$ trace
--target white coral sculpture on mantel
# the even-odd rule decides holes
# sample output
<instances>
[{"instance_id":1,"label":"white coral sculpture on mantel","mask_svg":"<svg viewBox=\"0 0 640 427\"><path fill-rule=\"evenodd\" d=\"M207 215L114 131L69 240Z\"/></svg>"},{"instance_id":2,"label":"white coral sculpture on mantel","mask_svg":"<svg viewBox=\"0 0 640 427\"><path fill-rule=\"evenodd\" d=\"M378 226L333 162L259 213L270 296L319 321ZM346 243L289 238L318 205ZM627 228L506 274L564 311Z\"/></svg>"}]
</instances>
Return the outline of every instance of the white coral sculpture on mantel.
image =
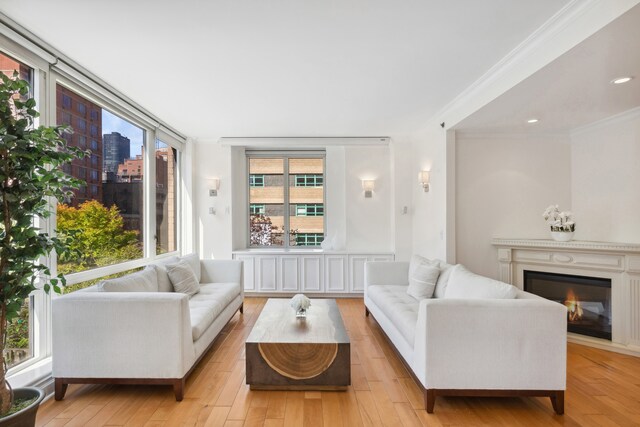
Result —
<instances>
[{"instance_id":1,"label":"white coral sculpture on mantel","mask_svg":"<svg viewBox=\"0 0 640 427\"><path fill-rule=\"evenodd\" d=\"M311 301L309 298L302 294L296 294L296 295L292 297L290 304L293 309L297 312L301 310L306 310L310 307L311 303Z\"/></svg>"},{"instance_id":2,"label":"white coral sculpture on mantel","mask_svg":"<svg viewBox=\"0 0 640 427\"><path fill-rule=\"evenodd\" d=\"M558 205L551 205L543 212L543 217L550 226L552 232L571 232L575 231L575 222L573 218L573 213L569 211L560 212Z\"/></svg>"}]
</instances>

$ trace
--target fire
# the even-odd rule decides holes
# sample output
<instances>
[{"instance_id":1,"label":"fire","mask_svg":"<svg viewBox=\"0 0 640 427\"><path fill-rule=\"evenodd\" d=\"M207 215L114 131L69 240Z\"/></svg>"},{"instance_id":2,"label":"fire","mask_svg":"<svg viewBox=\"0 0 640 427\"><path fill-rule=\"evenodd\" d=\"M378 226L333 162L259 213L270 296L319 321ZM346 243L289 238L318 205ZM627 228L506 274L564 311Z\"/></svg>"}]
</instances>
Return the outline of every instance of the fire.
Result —
<instances>
[{"instance_id":1,"label":"fire","mask_svg":"<svg viewBox=\"0 0 640 427\"><path fill-rule=\"evenodd\" d=\"M580 303L577 299L575 295L572 290L568 290L567 298L564 303L568 310L568 318L570 322L578 321L582 318L583 314L583 310Z\"/></svg>"}]
</instances>

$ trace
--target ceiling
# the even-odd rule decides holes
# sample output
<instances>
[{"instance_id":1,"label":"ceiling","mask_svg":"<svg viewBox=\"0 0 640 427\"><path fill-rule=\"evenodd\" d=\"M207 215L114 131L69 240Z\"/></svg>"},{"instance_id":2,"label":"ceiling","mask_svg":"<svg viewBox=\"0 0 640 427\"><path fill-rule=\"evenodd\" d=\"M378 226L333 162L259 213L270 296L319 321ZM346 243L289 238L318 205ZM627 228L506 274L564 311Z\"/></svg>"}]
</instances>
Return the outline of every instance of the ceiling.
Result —
<instances>
[{"instance_id":1,"label":"ceiling","mask_svg":"<svg viewBox=\"0 0 640 427\"><path fill-rule=\"evenodd\" d=\"M273 0L177 1L125 0L95 1L67 0L0 0L1 11L181 132L195 138L216 138L222 136L340 136L395 135L411 132L448 103L568 3L568 0L513 1L509 0L412 0L400 1L388 0Z\"/></svg>"},{"instance_id":2,"label":"ceiling","mask_svg":"<svg viewBox=\"0 0 640 427\"><path fill-rule=\"evenodd\" d=\"M455 130L468 132L545 133L564 133L640 106L640 6L636 6L569 51L456 125ZM630 82L619 85L610 84L612 80L623 76L635 76ZM533 118L539 119L538 123L528 125L527 120Z\"/></svg>"}]
</instances>

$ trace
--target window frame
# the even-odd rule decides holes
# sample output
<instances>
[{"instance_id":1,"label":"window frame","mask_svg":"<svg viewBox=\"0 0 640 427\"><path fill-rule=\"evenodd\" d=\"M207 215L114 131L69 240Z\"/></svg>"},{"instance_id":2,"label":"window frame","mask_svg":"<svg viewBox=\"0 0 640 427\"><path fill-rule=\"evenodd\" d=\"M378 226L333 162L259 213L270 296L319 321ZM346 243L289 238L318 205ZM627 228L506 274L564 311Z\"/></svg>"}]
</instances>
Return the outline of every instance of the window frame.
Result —
<instances>
[{"instance_id":1,"label":"window frame","mask_svg":"<svg viewBox=\"0 0 640 427\"><path fill-rule=\"evenodd\" d=\"M51 328L50 305L51 295L44 292L41 283L37 281L35 290L29 294L29 335L30 357L24 361L8 369L5 376L9 378L39 363L51 355ZM47 107L47 73L41 60L22 47L7 39L0 33L0 53L13 59L32 69L32 86L30 95L36 100L37 109L42 115L34 121L34 127L49 124L45 115ZM34 218L35 222L47 233L52 233L53 225L50 219ZM50 266L50 257L40 261Z\"/></svg>"},{"instance_id":2,"label":"window frame","mask_svg":"<svg viewBox=\"0 0 640 427\"><path fill-rule=\"evenodd\" d=\"M143 211L142 220L144 225L143 234L143 254L141 258L65 275L68 285L72 285L133 269L146 266L157 259L178 255L182 252L182 232L179 226L181 219L182 203L181 183L182 153L184 143L172 135L162 131L154 125L128 113L124 108L119 107L117 100L102 95L80 83L72 80L59 72L52 70L49 74L49 111L51 115L50 122L56 124L56 88L59 84L74 92L78 95L136 126L144 130L143 187ZM156 254L156 205L155 182L156 171L155 164L155 140L160 140L167 145L177 150L176 161L177 176L176 199L178 206L176 210L176 250L161 254ZM51 216L52 224L57 224L57 214Z\"/></svg>"},{"instance_id":3,"label":"window frame","mask_svg":"<svg viewBox=\"0 0 640 427\"><path fill-rule=\"evenodd\" d=\"M246 237L246 247L250 249L267 249L277 251L296 249L297 250L316 250L320 248L320 244L312 246L299 246L290 244L290 217L295 216L290 213L291 205L296 205L296 203L290 203L289 199L290 185L290 177L297 174L289 174L289 159L312 158L321 158L323 161L323 173L313 175L322 175L323 185L322 184L323 194L322 202L323 208L323 234L326 239L327 233L327 223L326 206L327 198L326 194L327 190L326 183L326 150L275 150L245 150L246 171L245 178L246 197L244 208L247 213L247 218L245 225L247 230ZM283 221L285 233L284 233L282 246L264 245L251 245L251 236L250 223L251 219L250 206L250 189L254 187L250 186L251 175L261 175L259 174L250 174L250 160L253 158L276 159L283 159L283 208L284 214ZM294 187L297 187L294 179Z\"/></svg>"}]
</instances>

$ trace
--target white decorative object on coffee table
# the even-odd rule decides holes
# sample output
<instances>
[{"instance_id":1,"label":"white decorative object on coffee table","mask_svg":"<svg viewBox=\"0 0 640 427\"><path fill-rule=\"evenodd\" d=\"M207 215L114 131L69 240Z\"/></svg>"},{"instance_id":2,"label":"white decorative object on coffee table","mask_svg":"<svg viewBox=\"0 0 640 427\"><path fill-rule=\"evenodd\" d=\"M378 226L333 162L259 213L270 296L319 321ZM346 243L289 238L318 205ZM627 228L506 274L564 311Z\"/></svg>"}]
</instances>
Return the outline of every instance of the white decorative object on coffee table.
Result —
<instances>
[{"instance_id":1,"label":"white decorative object on coffee table","mask_svg":"<svg viewBox=\"0 0 640 427\"><path fill-rule=\"evenodd\" d=\"M291 299L290 305L294 309L296 313L296 317L301 318L306 318L306 312L311 304L311 300L302 294L297 294Z\"/></svg>"},{"instance_id":2,"label":"white decorative object on coffee table","mask_svg":"<svg viewBox=\"0 0 640 427\"><path fill-rule=\"evenodd\" d=\"M558 205L550 205L543 213L543 217L550 227L551 231L551 235L554 240L564 242L572 240L575 229L575 223L573 219L573 213L569 211L560 212Z\"/></svg>"}]
</instances>

